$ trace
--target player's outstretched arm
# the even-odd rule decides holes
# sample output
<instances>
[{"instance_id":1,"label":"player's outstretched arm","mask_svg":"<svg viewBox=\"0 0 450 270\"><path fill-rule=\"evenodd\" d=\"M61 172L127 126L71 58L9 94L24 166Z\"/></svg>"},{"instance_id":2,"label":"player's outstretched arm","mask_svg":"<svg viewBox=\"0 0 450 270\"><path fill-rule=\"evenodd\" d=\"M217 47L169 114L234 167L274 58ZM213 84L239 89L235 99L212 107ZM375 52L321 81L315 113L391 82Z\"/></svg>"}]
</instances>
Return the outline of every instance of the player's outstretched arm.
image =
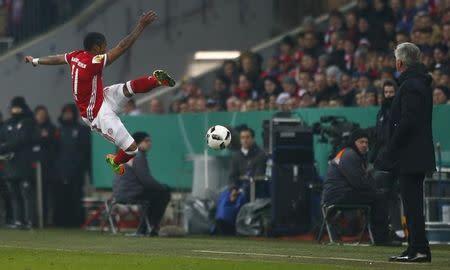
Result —
<instances>
[{"instance_id":1,"label":"player's outstretched arm","mask_svg":"<svg viewBox=\"0 0 450 270\"><path fill-rule=\"evenodd\" d=\"M65 58L64 55L54 55L52 56L48 56L37 58L35 58L31 56L26 56L25 59L25 63L30 63L34 66L36 66L40 64L45 65L59 65L66 64Z\"/></svg>"},{"instance_id":2,"label":"player's outstretched arm","mask_svg":"<svg viewBox=\"0 0 450 270\"><path fill-rule=\"evenodd\" d=\"M140 18L137 24L131 33L129 34L117 44L118 45L107 52L107 65L113 62L122 55L125 51L129 49L137 39L146 27L151 24L155 19L156 21L157 16L156 12L151 10L143 14Z\"/></svg>"}]
</instances>

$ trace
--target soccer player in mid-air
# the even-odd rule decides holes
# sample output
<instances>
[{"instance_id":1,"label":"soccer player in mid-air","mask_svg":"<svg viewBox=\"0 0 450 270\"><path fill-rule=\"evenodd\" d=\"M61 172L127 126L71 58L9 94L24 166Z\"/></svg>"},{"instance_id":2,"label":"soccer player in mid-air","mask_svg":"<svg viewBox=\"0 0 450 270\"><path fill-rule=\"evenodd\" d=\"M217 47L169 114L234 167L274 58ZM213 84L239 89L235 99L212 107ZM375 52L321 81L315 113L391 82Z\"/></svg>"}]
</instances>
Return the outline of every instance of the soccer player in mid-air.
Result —
<instances>
[{"instance_id":1,"label":"soccer player in mid-air","mask_svg":"<svg viewBox=\"0 0 450 270\"><path fill-rule=\"evenodd\" d=\"M102 72L104 67L112 63L131 47L146 27L156 19L157 15L153 10L143 14L130 34L118 43L116 47L106 51L107 43L103 34L93 32L86 35L83 42L84 50L79 50L64 54L35 58L31 56L25 56L25 62L30 63L34 66L40 65L56 65L69 64L71 69L73 96L83 120L91 129L96 131L120 149L116 155L110 154L106 156L106 161L117 174L122 175L125 169L124 164L136 155L138 148L136 143L123 124L117 114L121 111L122 107L130 97L138 93L145 93L159 86L174 86L175 82L165 71L159 70L154 71L153 75L141 77L127 82L104 87L102 79Z\"/></svg>"}]
</instances>

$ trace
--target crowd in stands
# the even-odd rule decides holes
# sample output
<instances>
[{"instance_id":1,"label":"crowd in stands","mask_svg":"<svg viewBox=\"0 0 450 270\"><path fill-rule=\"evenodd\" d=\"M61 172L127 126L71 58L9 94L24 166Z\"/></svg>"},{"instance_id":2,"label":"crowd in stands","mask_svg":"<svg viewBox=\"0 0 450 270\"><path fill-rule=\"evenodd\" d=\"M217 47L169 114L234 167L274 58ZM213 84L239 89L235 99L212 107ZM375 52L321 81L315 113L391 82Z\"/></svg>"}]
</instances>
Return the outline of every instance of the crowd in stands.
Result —
<instances>
[{"instance_id":1,"label":"crowd in stands","mask_svg":"<svg viewBox=\"0 0 450 270\"><path fill-rule=\"evenodd\" d=\"M382 85L387 80L395 81L399 75L395 67L394 49L397 44L409 41L418 45L422 51L422 61L428 68L434 79L433 98L435 104L449 104L450 68L449 57L450 35L450 1L398 0L359 0L355 8L344 14L336 10L330 11L328 25L324 31L320 31L312 18L306 18L303 23L303 29L298 36L285 36L274 54L264 60L258 53L244 52L237 61L227 60L217 74L211 89L203 89L191 78L183 80L180 90L170 107L169 112L175 113L225 111L289 110L300 108L356 106L360 107L375 106L382 103ZM152 108L159 104L158 100L152 100ZM151 109L153 113L162 113L163 109L155 110Z\"/></svg>"}]
</instances>

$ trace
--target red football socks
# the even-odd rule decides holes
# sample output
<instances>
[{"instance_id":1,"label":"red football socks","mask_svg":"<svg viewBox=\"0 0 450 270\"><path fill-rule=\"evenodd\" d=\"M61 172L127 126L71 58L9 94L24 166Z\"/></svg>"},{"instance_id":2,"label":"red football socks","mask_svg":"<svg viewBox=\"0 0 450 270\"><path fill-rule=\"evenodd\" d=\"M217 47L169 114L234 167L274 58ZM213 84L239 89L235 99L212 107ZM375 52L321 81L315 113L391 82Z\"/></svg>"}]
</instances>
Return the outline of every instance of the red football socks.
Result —
<instances>
[{"instance_id":1,"label":"red football socks","mask_svg":"<svg viewBox=\"0 0 450 270\"><path fill-rule=\"evenodd\" d=\"M123 164L127 162L136 155L130 155L126 153L126 152L121 149L120 149L115 157L113 161L114 161L115 164Z\"/></svg>"},{"instance_id":2,"label":"red football socks","mask_svg":"<svg viewBox=\"0 0 450 270\"><path fill-rule=\"evenodd\" d=\"M155 88L159 86L160 86L160 84L156 77L152 76L144 76L127 82L127 87L132 89L128 89L130 90L134 93L146 93Z\"/></svg>"}]
</instances>

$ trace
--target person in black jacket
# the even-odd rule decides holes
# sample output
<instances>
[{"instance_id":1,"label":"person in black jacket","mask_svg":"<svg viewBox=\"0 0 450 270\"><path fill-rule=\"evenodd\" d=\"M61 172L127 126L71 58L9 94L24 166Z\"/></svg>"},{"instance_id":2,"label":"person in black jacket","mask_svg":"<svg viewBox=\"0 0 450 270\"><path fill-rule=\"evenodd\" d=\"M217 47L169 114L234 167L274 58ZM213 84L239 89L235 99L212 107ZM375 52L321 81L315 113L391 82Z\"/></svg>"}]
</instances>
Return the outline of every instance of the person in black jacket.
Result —
<instances>
[{"instance_id":1,"label":"person in black jacket","mask_svg":"<svg viewBox=\"0 0 450 270\"><path fill-rule=\"evenodd\" d=\"M239 130L241 148L233 154L231 161L230 184L248 192L249 177L256 177L265 175L266 163L267 157L265 153L255 142L255 134L253 130L245 126ZM261 183L256 186L256 197L263 197L268 196L268 187L265 183Z\"/></svg>"},{"instance_id":2,"label":"person in black jacket","mask_svg":"<svg viewBox=\"0 0 450 270\"><path fill-rule=\"evenodd\" d=\"M369 136L366 131L358 129L353 132L349 141L349 146L342 149L330 163L326 179L323 186L322 202L327 205L334 204L366 204L371 206L372 210L372 216L374 241L378 245L392 245L389 232L386 200L384 194L376 190L374 181L370 174L368 173L366 155L368 151L369 140Z\"/></svg>"},{"instance_id":3,"label":"person in black jacket","mask_svg":"<svg viewBox=\"0 0 450 270\"><path fill-rule=\"evenodd\" d=\"M158 235L161 220L171 197L170 189L168 186L160 184L152 175L147 159L146 154L151 148L152 144L149 134L142 132L135 132L133 137L137 144L139 151L136 156L127 163L124 175L116 175L113 181L113 196L117 202L130 202L143 201L149 204L148 212L143 214L147 215L150 222L151 230L152 231L148 232L144 222L140 223L137 233L139 235L147 235L154 236Z\"/></svg>"},{"instance_id":4,"label":"person in black jacket","mask_svg":"<svg viewBox=\"0 0 450 270\"><path fill-rule=\"evenodd\" d=\"M35 126L32 113L23 97L14 97L11 102L10 108L11 118L6 121L0 132L0 155L11 155L12 159L8 160L5 165L5 175L12 202L13 218L14 222L11 225L12 228L24 228L29 229L33 226L34 212L34 201L33 172L32 165L33 161L32 152L32 147L34 142Z\"/></svg>"},{"instance_id":5,"label":"person in black jacket","mask_svg":"<svg viewBox=\"0 0 450 270\"><path fill-rule=\"evenodd\" d=\"M36 159L40 162L42 170L42 187L44 210L44 222L48 224L51 223L50 219L52 211L51 206L52 194L51 189L54 182L54 164L57 152L57 147L56 128L50 119L48 111L46 107L42 105L40 105L35 108L34 114L36 125L37 137L36 143L33 148Z\"/></svg>"},{"instance_id":6,"label":"person in black jacket","mask_svg":"<svg viewBox=\"0 0 450 270\"><path fill-rule=\"evenodd\" d=\"M385 193L388 200L389 214L389 219L391 227L397 231L401 231L402 229L401 224L400 201L399 197L398 184L396 184L395 177L391 172L383 170L379 164L382 163L385 158L387 145L389 138L389 124L391 116L391 106L397 90L397 86L394 81L386 80L383 85L383 93L384 99L376 118L376 124L373 135L374 139L373 147L371 151L369 162L374 163L374 176L377 188Z\"/></svg>"},{"instance_id":7,"label":"person in black jacket","mask_svg":"<svg viewBox=\"0 0 450 270\"><path fill-rule=\"evenodd\" d=\"M433 107L431 86L432 80L424 65L420 63L420 49L413 43L405 42L397 46L395 50L396 68L401 74L398 80L400 88L392 103L389 127L389 138L386 158L384 164L385 169L393 171L398 176L400 188L406 214L408 233L408 249L399 256L390 257L392 261L407 262L431 262L431 254L425 232L425 225L423 203L423 182L426 174L435 170L435 157L432 130L432 111Z\"/></svg>"},{"instance_id":8,"label":"person in black jacket","mask_svg":"<svg viewBox=\"0 0 450 270\"><path fill-rule=\"evenodd\" d=\"M57 156L55 162L55 183L53 187L54 193L53 207L54 213L54 224L58 226L75 227L83 223L83 216L82 201L84 180L87 173L89 173L91 152L90 141L90 130L85 126L80 124L78 111L75 104L66 104L63 108L59 118L60 126L57 132L57 138L59 139Z\"/></svg>"}]
</instances>

